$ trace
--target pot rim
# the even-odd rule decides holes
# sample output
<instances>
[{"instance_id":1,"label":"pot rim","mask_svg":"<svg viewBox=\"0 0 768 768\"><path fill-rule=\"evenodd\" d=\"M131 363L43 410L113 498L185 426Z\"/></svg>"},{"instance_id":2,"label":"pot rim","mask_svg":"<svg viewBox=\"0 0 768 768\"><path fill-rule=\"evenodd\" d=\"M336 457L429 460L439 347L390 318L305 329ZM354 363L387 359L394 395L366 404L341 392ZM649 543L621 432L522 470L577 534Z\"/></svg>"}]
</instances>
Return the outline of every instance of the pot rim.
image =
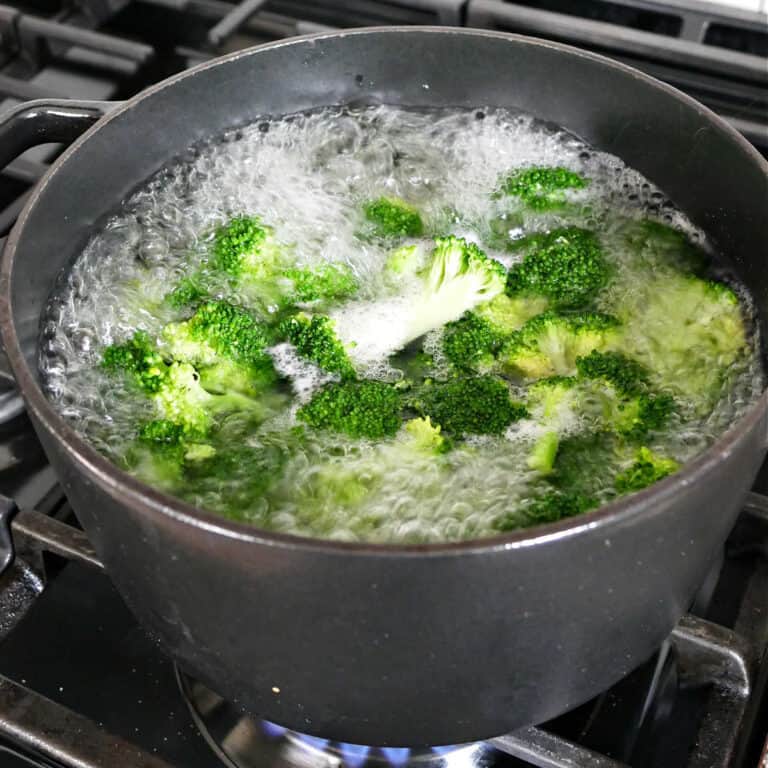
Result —
<instances>
[{"instance_id":1,"label":"pot rim","mask_svg":"<svg viewBox=\"0 0 768 768\"><path fill-rule=\"evenodd\" d=\"M291 549L307 549L319 552L365 556L449 556L525 548L585 533L596 528L609 529L638 514L651 514L690 486L699 482L734 450L741 440L762 424L768 410L768 388L744 415L700 455L685 464L680 471L639 492L619 498L589 512L556 522L538 525L487 538L425 544L347 542L274 532L203 510L140 481L111 462L77 434L43 393L21 350L13 320L11 282L17 248L27 220L49 182L64 169L85 142L142 101L206 69L278 47L312 45L319 40L371 35L443 35L506 40L521 46L551 48L572 57L589 59L647 84L698 111L742 149L768 175L768 164L751 144L718 115L680 91L621 62L568 45L517 34L459 27L417 26L361 27L356 29L300 36L251 47L201 64L161 81L122 103L74 141L50 167L29 198L7 240L0 265L0 331L11 368L27 407L36 419L61 445L75 465L108 493L145 513L210 533L255 544Z\"/></svg>"}]
</instances>

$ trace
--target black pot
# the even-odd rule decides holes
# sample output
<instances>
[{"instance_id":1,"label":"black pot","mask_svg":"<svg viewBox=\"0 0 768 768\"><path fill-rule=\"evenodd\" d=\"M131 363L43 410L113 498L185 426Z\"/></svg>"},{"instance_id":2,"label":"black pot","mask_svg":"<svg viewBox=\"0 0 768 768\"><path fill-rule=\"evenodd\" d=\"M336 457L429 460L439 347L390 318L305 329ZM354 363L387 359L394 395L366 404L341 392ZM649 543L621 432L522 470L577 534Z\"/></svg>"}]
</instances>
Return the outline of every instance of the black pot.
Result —
<instances>
[{"instance_id":1,"label":"black pot","mask_svg":"<svg viewBox=\"0 0 768 768\"><path fill-rule=\"evenodd\" d=\"M217 517L161 493L120 471L81 440L42 395L37 365L38 321L57 274L80 251L97 223L147 177L195 142L256 118L344 102L379 101L406 105L515 106L566 127L598 148L616 154L663 189L710 237L752 292L763 321L768 314L768 272L763 265L768 234L766 162L717 116L677 91L622 65L568 47L503 34L441 28L387 28L326 34L267 45L212 62L166 81L114 109L62 155L33 193L6 245L0 287L0 324L10 363L41 440L86 531L116 584L145 627L189 673L250 711L297 730L355 743L410 746L471 741L547 719L597 694L647 658L668 634L689 604L732 524L766 450L766 395L705 454L651 488L574 519L481 541L429 546L381 546L327 542L266 532ZM0 130L0 154L22 147L27 122L42 142L77 129L60 110L40 106L16 110L16 121ZM72 108L68 116L92 122L93 113Z\"/></svg>"}]
</instances>

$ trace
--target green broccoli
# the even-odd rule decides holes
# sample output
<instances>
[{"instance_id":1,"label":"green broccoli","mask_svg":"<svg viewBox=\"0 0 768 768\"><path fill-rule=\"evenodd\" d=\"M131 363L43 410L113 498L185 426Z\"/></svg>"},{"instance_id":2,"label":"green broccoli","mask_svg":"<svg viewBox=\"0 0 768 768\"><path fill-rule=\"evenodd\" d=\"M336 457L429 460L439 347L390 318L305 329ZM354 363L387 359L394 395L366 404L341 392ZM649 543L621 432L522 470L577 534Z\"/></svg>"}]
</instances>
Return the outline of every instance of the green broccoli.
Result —
<instances>
[{"instance_id":1,"label":"green broccoli","mask_svg":"<svg viewBox=\"0 0 768 768\"><path fill-rule=\"evenodd\" d=\"M338 373L342 379L354 379L357 375L344 348L334 332L333 323L327 316L319 315L310 316L304 313L300 313L289 318L281 324L281 331L295 347L299 355L315 363L321 368L331 373Z\"/></svg>"},{"instance_id":2,"label":"green broccoli","mask_svg":"<svg viewBox=\"0 0 768 768\"><path fill-rule=\"evenodd\" d=\"M272 228L263 224L259 216L237 216L216 230L213 245L212 266L234 278L241 278L245 272L257 278L271 275L274 264L282 259L282 247L276 242Z\"/></svg>"},{"instance_id":3,"label":"green broccoli","mask_svg":"<svg viewBox=\"0 0 768 768\"><path fill-rule=\"evenodd\" d=\"M505 268L500 263L490 258L474 244L454 236L435 239L436 245L424 278L424 291L414 310L408 341L459 318L467 311L482 303L489 301L504 291Z\"/></svg>"},{"instance_id":4,"label":"green broccoli","mask_svg":"<svg viewBox=\"0 0 768 768\"><path fill-rule=\"evenodd\" d=\"M494 522L494 528L501 532L511 531L524 525L549 523L581 514L598 506L599 502L593 497L579 493L572 493L555 490L533 499L523 508L524 520L513 514L504 515Z\"/></svg>"},{"instance_id":5,"label":"green broccoli","mask_svg":"<svg viewBox=\"0 0 768 768\"><path fill-rule=\"evenodd\" d=\"M488 323L498 335L509 335L518 330L530 319L548 310L549 301L544 296L522 296L510 297L501 293L489 302L478 305L475 309L475 313Z\"/></svg>"},{"instance_id":6,"label":"green broccoli","mask_svg":"<svg viewBox=\"0 0 768 768\"><path fill-rule=\"evenodd\" d=\"M408 438L408 444L418 450L440 454L447 452L450 448L450 442L441 433L441 428L439 424L432 424L429 416L422 418L417 418L411 419L405 423L405 431Z\"/></svg>"},{"instance_id":7,"label":"green broccoli","mask_svg":"<svg viewBox=\"0 0 768 768\"><path fill-rule=\"evenodd\" d=\"M640 490L679 470L679 464L673 459L658 456L646 447L641 447L636 454L634 462L631 466L617 476L615 480L616 490L622 494Z\"/></svg>"},{"instance_id":8,"label":"green broccoli","mask_svg":"<svg viewBox=\"0 0 768 768\"><path fill-rule=\"evenodd\" d=\"M425 250L420 243L401 246L391 252L388 257L384 269L385 273L393 277L416 274L423 268L426 255Z\"/></svg>"},{"instance_id":9,"label":"green broccoli","mask_svg":"<svg viewBox=\"0 0 768 768\"><path fill-rule=\"evenodd\" d=\"M170 446L178 445L185 439L185 429L181 424L165 419L157 419L146 422L141 425L138 436L141 441L153 444L160 444Z\"/></svg>"},{"instance_id":10,"label":"green broccoli","mask_svg":"<svg viewBox=\"0 0 768 768\"><path fill-rule=\"evenodd\" d=\"M199 276L182 278L174 289L166 295L164 300L174 309L184 309L197 304L204 300L207 296L207 291L203 286Z\"/></svg>"},{"instance_id":11,"label":"green broccoli","mask_svg":"<svg viewBox=\"0 0 768 768\"><path fill-rule=\"evenodd\" d=\"M419 274L420 282L413 286L421 295L389 295L372 302L349 303L340 311L330 313L336 324L336 333L353 359L363 365L383 359L407 347L411 342L448 323L459 319L464 313L502 293L504 287L505 269L500 263L488 257L475 245L453 236L436 239L428 264ZM378 319L377 323L370 322L373 317Z\"/></svg>"},{"instance_id":12,"label":"green broccoli","mask_svg":"<svg viewBox=\"0 0 768 768\"><path fill-rule=\"evenodd\" d=\"M467 370L489 370L493 367L494 357L504 342L504 337L495 332L491 324L478 315L472 312L467 312L459 320L449 323L445 327L442 345L444 353L449 361L458 369Z\"/></svg>"},{"instance_id":13,"label":"green broccoli","mask_svg":"<svg viewBox=\"0 0 768 768\"><path fill-rule=\"evenodd\" d=\"M311 426L320 429L326 429L343 433L355 438L366 437L374 439L396 434L401 422L400 413L401 407L400 396L397 389L388 384L370 380L330 383L316 393L310 401L298 410L297 417Z\"/></svg>"},{"instance_id":14,"label":"green broccoli","mask_svg":"<svg viewBox=\"0 0 768 768\"><path fill-rule=\"evenodd\" d=\"M581 432L561 438L552 474L547 477L548 483L555 489L564 493L573 493L590 498L599 498L604 501L606 495L612 495L615 474L630 450L618 436L608 430L595 432Z\"/></svg>"},{"instance_id":15,"label":"green broccoli","mask_svg":"<svg viewBox=\"0 0 768 768\"><path fill-rule=\"evenodd\" d=\"M587 356L576 358L576 367L579 375L584 378L604 380L610 384L621 394L630 396L638 394L649 381L648 373L644 366L620 353L614 352L603 352L593 349Z\"/></svg>"},{"instance_id":16,"label":"green broccoli","mask_svg":"<svg viewBox=\"0 0 768 768\"><path fill-rule=\"evenodd\" d=\"M500 187L500 193L518 198L526 205L535 211L544 211L558 208L566 202L565 190L583 189L590 181L580 174L562 167L536 167L520 168L507 175L502 181Z\"/></svg>"},{"instance_id":17,"label":"green broccoli","mask_svg":"<svg viewBox=\"0 0 768 768\"><path fill-rule=\"evenodd\" d=\"M597 237L588 230L572 227L553 230L547 233L526 238L524 245L527 252L522 262L513 266L507 274L506 295L513 296L530 294L544 296L559 307L578 307L589 303L607 282L609 269Z\"/></svg>"},{"instance_id":18,"label":"green broccoli","mask_svg":"<svg viewBox=\"0 0 768 768\"><path fill-rule=\"evenodd\" d=\"M271 331L246 310L223 301L203 303L188 321L168 324L163 330L162 339L165 347L172 358L192 364L198 369L203 388L215 393L225 393L231 390L248 395L256 395L275 382L276 376L271 359L265 349L272 340Z\"/></svg>"},{"instance_id":19,"label":"green broccoli","mask_svg":"<svg viewBox=\"0 0 768 768\"><path fill-rule=\"evenodd\" d=\"M729 370L745 352L747 346L746 329L738 298L726 285L685 275L667 274L643 282L623 300L617 311L626 326L621 338L622 349L646 366L654 383L663 388L672 390L688 399L699 409L704 409L717 399Z\"/></svg>"},{"instance_id":20,"label":"green broccoli","mask_svg":"<svg viewBox=\"0 0 768 768\"><path fill-rule=\"evenodd\" d=\"M174 362L167 367L162 386L153 395L153 401L162 418L181 426L189 436L199 436L206 435L214 424L217 416L227 413L247 411L258 417L263 414L263 403L236 392L229 392L219 395L208 392L202 386L199 375L193 366L186 363Z\"/></svg>"},{"instance_id":21,"label":"green broccoli","mask_svg":"<svg viewBox=\"0 0 768 768\"><path fill-rule=\"evenodd\" d=\"M385 237L415 237L421 235L424 229L422 220L418 211L415 207L398 197L383 197L366 202L363 206L363 211L366 218L372 225L374 234Z\"/></svg>"},{"instance_id":22,"label":"green broccoli","mask_svg":"<svg viewBox=\"0 0 768 768\"><path fill-rule=\"evenodd\" d=\"M282 270L282 276L291 282L291 289L286 289L290 294L289 299L295 302L304 303L323 301L331 301L349 297L355 294L358 289L358 283L350 268L343 264L326 263L313 268L307 267L300 268L294 267Z\"/></svg>"},{"instance_id":23,"label":"green broccoli","mask_svg":"<svg viewBox=\"0 0 768 768\"><path fill-rule=\"evenodd\" d=\"M137 331L130 339L121 344L112 345L106 348L103 353L102 365L108 372L128 374L138 385L142 390L150 394L156 393L163 385L166 376L167 366L145 331Z\"/></svg>"},{"instance_id":24,"label":"green broccoli","mask_svg":"<svg viewBox=\"0 0 768 768\"><path fill-rule=\"evenodd\" d=\"M669 268L691 274L703 274L709 260L705 252L691 241L684 232L652 219L645 219L638 221L633 221L628 225L625 236L631 252L638 259L641 266L650 269Z\"/></svg>"},{"instance_id":25,"label":"green broccoli","mask_svg":"<svg viewBox=\"0 0 768 768\"><path fill-rule=\"evenodd\" d=\"M545 431L536 441L527 461L530 468L544 475L550 474L553 469L559 446L561 431L572 426L577 419L581 396L578 386L578 380L573 377L553 376L536 382L529 388L527 406L530 415Z\"/></svg>"},{"instance_id":26,"label":"green broccoli","mask_svg":"<svg viewBox=\"0 0 768 768\"><path fill-rule=\"evenodd\" d=\"M427 382L408 397L408 404L423 416L428 416L447 432L459 436L466 434L501 434L509 424L527 416L525 405L512 401L506 383L491 376L480 376L453 379L446 382Z\"/></svg>"},{"instance_id":27,"label":"green broccoli","mask_svg":"<svg viewBox=\"0 0 768 768\"><path fill-rule=\"evenodd\" d=\"M592 350L606 347L616 337L618 322L613 316L591 312L564 314L549 311L535 317L525 323L519 331L512 335L500 351L498 356L502 370L506 373L528 379L534 379L557 375L569 376L576 373L576 359L589 354Z\"/></svg>"}]
</instances>

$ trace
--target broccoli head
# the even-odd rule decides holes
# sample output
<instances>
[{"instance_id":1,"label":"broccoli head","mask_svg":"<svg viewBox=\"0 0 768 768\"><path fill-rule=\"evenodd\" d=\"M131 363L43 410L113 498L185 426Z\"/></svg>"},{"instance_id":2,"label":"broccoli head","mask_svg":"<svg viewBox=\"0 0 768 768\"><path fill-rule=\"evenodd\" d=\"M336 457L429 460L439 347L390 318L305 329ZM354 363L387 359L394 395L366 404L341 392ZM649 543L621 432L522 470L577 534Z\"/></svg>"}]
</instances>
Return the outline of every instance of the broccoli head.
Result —
<instances>
[{"instance_id":1,"label":"broccoli head","mask_svg":"<svg viewBox=\"0 0 768 768\"><path fill-rule=\"evenodd\" d=\"M291 283L290 298L294 301L301 303L308 303L322 301L333 301L349 297L355 294L358 288L358 283L351 270L346 265L327 263L313 268L307 267L299 268L295 267L283 269L282 274Z\"/></svg>"},{"instance_id":2,"label":"broccoli head","mask_svg":"<svg viewBox=\"0 0 768 768\"><path fill-rule=\"evenodd\" d=\"M317 392L310 401L299 409L296 417L313 427L343 433L355 438L365 437L374 439L394 435L400 426L401 420L400 415L401 405L399 392L392 386L378 381L364 380L328 384Z\"/></svg>"},{"instance_id":3,"label":"broccoli head","mask_svg":"<svg viewBox=\"0 0 768 768\"><path fill-rule=\"evenodd\" d=\"M479 304L489 301L504 291L505 268L500 263L490 258L474 244L454 236L438 238L424 277L424 290L417 307L409 339L417 338L428 331L460 318L464 313Z\"/></svg>"},{"instance_id":4,"label":"broccoli head","mask_svg":"<svg viewBox=\"0 0 768 768\"><path fill-rule=\"evenodd\" d=\"M524 405L511 400L507 384L491 376L479 376L453 379L446 382L429 382L420 387L409 400L409 405L423 416L427 416L447 432L457 435L472 434L502 434L509 424L526 416L527 412Z\"/></svg>"},{"instance_id":5,"label":"broccoli head","mask_svg":"<svg viewBox=\"0 0 768 768\"><path fill-rule=\"evenodd\" d=\"M421 452L440 454L444 453L450 449L450 443L441 433L441 428L439 424L433 424L428 416L424 418L416 418L408 420L405 424L405 430L408 440L408 444Z\"/></svg>"},{"instance_id":6,"label":"broccoli head","mask_svg":"<svg viewBox=\"0 0 768 768\"><path fill-rule=\"evenodd\" d=\"M568 376L576 374L576 359L585 356L593 350L606 347L616 337L618 322L613 316L591 312L560 314L550 311L535 317L525 323L520 330L511 336L499 353L498 357L503 371L510 374L528 379L535 379L555 375Z\"/></svg>"},{"instance_id":7,"label":"broccoli head","mask_svg":"<svg viewBox=\"0 0 768 768\"><path fill-rule=\"evenodd\" d=\"M578 515L598 506L599 502L595 498L579 493L572 493L554 490L534 499L523 509L524 521L514 515L505 515L501 517L494 523L494 527L501 532L509 531L526 525L547 523Z\"/></svg>"},{"instance_id":8,"label":"broccoli head","mask_svg":"<svg viewBox=\"0 0 768 768\"><path fill-rule=\"evenodd\" d=\"M184 309L197 304L204 300L207 296L207 292L200 281L199 277L186 277L181 279L175 288L165 296L164 300L174 309Z\"/></svg>"},{"instance_id":9,"label":"broccoli head","mask_svg":"<svg viewBox=\"0 0 768 768\"><path fill-rule=\"evenodd\" d=\"M706 408L718 397L729 370L743 354L747 345L746 329L738 298L734 292L724 284L704 280L691 276L670 274L654 278L642 284L625 299L617 311L625 322L625 331L622 335L622 349L645 365L653 382L662 388L669 389L688 399L698 408Z\"/></svg>"},{"instance_id":10,"label":"broccoli head","mask_svg":"<svg viewBox=\"0 0 768 768\"><path fill-rule=\"evenodd\" d=\"M179 445L185 437L186 433L183 425L166 419L154 419L141 425L138 436L141 441L152 444L158 444L170 446Z\"/></svg>"},{"instance_id":11,"label":"broccoli head","mask_svg":"<svg viewBox=\"0 0 768 768\"><path fill-rule=\"evenodd\" d=\"M644 385L648 385L648 373L644 366L619 352L601 352L595 349L587 355L576 359L576 367L579 375L584 378L604 380L610 384L619 392L625 395L636 395Z\"/></svg>"},{"instance_id":12,"label":"broccoli head","mask_svg":"<svg viewBox=\"0 0 768 768\"><path fill-rule=\"evenodd\" d=\"M385 264L385 273L394 277L406 275L415 275L423 266L425 255L425 250L420 243L404 245L397 248L390 253Z\"/></svg>"},{"instance_id":13,"label":"broccoli head","mask_svg":"<svg viewBox=\"0 0 768 768\"><path fill-rule=\"evenodd\" d=\"M191 338L206 342L218 354L237 362L261 366L270 361L266 349L272 339L266 326L260 322L246 309L224 301L214 301L203 304L187 322Z\"/></svg>"},{"instance_id":14,"label":"broccoli head","mask_svg":"<svg viewBox=\"0 0 768 768\"><path fill-rule=\"evenodd\" d=\"M472 312L467 312L459 320L449 323L445 327L442 345L444 353L449 361L458 369L469 370L488 370L493 367L494 356L504 342L504 337L498 334L488 322L478 315Z\"/></svg>"},{"instance_id":15,"label":"broccoli head","mask_svg":"<svg viewBox=\"0 0 768 768\"><path fill-rule=\"evenodd\" d=\"M214 424L216 416L226 413L248 411L255 415L261 415L264 407L258 401L236 392L229 392L220 395L212 394L202 387L199 374L193 366L187 363L173 362L167 369L163 384L153 396L154 403L163 418L182 427L187 435L205 436Z\"/></svg>"},{"instance_id":16,"label":"broccoli head","mask_svg":"<svg viewBox=\"0 0 768 768\"><path fill-rule=\"evenodd\" d=\"M167 366L146 332L138 331L125 343L108 346L103 353L102 366L109 372L126 374L130 376L141 389L150 394L156 393L163 385L167 371Z\"/></svg>"},{"instance_id":17,"label":"broccoli head","mask_svg":"<svg viewBox=\"0 0 768 768\"><path fill-rule=\"evenodd\" d=\"M421 217L417 209L399 197L388 197L384 196L367 202L363 206L363 211L366 218L372 225L374 234L385 237L413 237L421 235L424 229Z\"/></svg>"},{"instance_id":18,"label":"broccoli head","mask_svg":"<svg viewBox=\"0 0 768 768\"><path fill-rule=\"evenodd\" d=\"M684 232L652 219L645 219L631 222L627 228L625 237L631 253L635 255L643 266L655 269L666 267L693 274L703 273L709 260L704 251L692 242Z\"/></svg>"},{"instance_id":19,"label":"broccoli head","mask_svg":"<svg viewBox=\"0 0 768 768\"><path fill-rule=\"evenodd\" d=\"M559 446L561 432L573 425L578 418L581 395L576 377L553 376L536 382L529 388L527 406L531 417L546 430L536 441L527 461L530 468L544 475L552 473Z\"/></svg>"},{"instance_id":20,"label":"broccoli head","mask_svg":"<svg viewBox=\"0 0 768 768\"><path fill-rule=\"evenodd\" d=\"M222 301L203 304L188 321L171 323L163 329L162 338L165 347L172 358L195 365L199 373L202 386L210 392L225 393L231 390L253 396L276 381L276 374L266 348L271 339L271 332L246 310Z\"/></svg>"},{"instance_id":21,"label":"broccoli head","mask_svg":"<svg viewBox=\"0 0 768 768\"><path fill-rule=\"evenodd\" d=\"M622 494L640 490L677 471L680 465L673 459L658 456L646 447L641 447L638 451L632 465L616 477L615 483L617 491Z\"/></svg>"},{"instance_id":22,"label":"broccoli head","mask_svg":"<svg viewBox=\"0 0 768 768\"><path fill-rule=\"evenodd\" d=\"M562 167L543 167L518 168L506 176L502 181L500 187L500 192L506 195L516 197L533 210L542 211L553 209L559 207L566 202L565 190L583 189L590 181L578 173Z\"/></svg>"},{"instance_id":23,"label":"broccoli head","mask_svg":"<svg viewBox=\"0 0 768 768\"><path fill-rule=\"evenodd\" d=\"M354 379L356 375L355 371L343 346L335 334L332 320L326 316L320 315L311 316L301 313L289 318L281 324L281 331L294 346L300 356L313 362L326 371L339 374L342 379Z\"/></svg>"},{"instance_id":24,"label":"broccoli head","mask_svg":"<svg viewBox=\"0 0 768 768\"><path fill-rule=\"evenodd\" d=\"M475 309L476 314L488 323L498 335L509 335L523 326L526 321L548 310L549 301L544 296L522 296L510 297L501 293L489 302L478 305Z\"/></svg>"},{"instance_id":25,"label":"broccoli head","mask_svg":"<svg viewBox=\"0 0 768 768\"><path fill-rule=\"evenodd\" d=\"M240 278L244 272L251 272L256 276L271 274L271 267L281 250L275 240L272 228L264 224L259 216L237 216L216 230L213 243L212 266L234 278Z\"/></svg>"},{"instance_id":26,"label":"broccoli head","mask_svg":"<svg viewBox=\"0 0 768 768\"><path fill-rule=\"evenodd\" d=\"M521 263L515 265L509 270L506 286L507 296L530 294L543 296L561 307L576 307L589 303L607 282L609 269L597 237L590 231L573 227L553 230L545 234L526 238L522 244L527 252Z\"/></svg>"}]
</instances>

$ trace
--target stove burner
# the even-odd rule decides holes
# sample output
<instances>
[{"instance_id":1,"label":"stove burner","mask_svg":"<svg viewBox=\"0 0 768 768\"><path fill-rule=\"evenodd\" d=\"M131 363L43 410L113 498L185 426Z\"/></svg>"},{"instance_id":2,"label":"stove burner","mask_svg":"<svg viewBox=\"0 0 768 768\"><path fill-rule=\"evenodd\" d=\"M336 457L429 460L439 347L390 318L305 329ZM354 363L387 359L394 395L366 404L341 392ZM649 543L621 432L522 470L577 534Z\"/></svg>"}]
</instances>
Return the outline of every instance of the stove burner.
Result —
<instances>
[{"instance_id":1,"label":"stove burner","mask_svg":"<svg viewBox=\"0 0 768 768\"><path fill-rule=\"evenodd\" d=\"M495 751L491 746L479 743L421 749L364 746L339 742L295 732L272 722L254 719L244 714L236 707L176 667L176 676L183 697L188 706L196 726L224 765L230 768L361 768L487 768Z\"/></svg>"}]
</instances>

